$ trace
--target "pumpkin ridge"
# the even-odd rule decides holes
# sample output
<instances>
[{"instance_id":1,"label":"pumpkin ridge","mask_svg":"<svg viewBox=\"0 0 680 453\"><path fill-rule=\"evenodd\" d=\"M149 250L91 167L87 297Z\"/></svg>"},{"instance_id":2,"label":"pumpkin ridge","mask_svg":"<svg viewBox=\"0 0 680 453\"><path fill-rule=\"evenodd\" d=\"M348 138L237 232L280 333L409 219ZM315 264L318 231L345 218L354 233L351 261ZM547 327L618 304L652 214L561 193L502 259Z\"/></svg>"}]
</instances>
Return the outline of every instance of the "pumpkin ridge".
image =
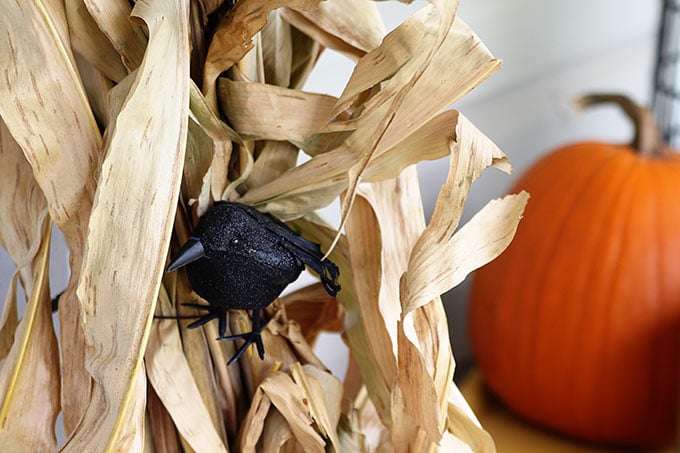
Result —
<instances>
[{"instance_id":1,"label":"pumpkin ridge","mask_svg":"<svg viewBox=\"0 0 680 453\"><path fill-rule=\"evenodd\" d=\"M634 171L624 186L627 190L624 206L627 210L621 216L621 223L619 227L622 230L617 248L617 255L614 261L615 263L611 272L612 277L608 279L607 289L601 297L608 302L593 316L605 319L601 332L596 332L591 341L600 340L595 344L591 344L589 350L585 348L580 350L591 354L595 359L589 359L590 362L595 363L598 357L608 359L610 334L612 319L613 306L620 302L615 295L615 289L619 283L618 279L621 274L622 259L626 250L626 244L630 242L629 235L635 233L631 227L631 218L635 217L636 211L634 202L642 175L639 169L640 167L633 162L631 166ZM600 413L600 417L594 417L596 420L593 431L605 432L608 421L608 409L605 404L601 404L592 410ZM611 371L607 368L606 361L601 361L600 365L592 368L595 372L593 377L586 379L592 382L606 382L606 374ZM592 399L602 399L602 391L606 394L610 389L601 389L594 386L582 386L584 393L590 392L596 395Z\"/></svg>"},{"instance_id":2,"label":"pumpkin ridge","mask_svg":"<svg viewBox=\"0 0 680 453\"><path fill-rule=\"evenodd\" d=\"M608 204L615 212L614 206L628 207L627 212L614 219L605 212L603 215L604 219L609 221L599 227L594 223L593 228L595 232L595 242L601 243L615 231L626 225L631 210L630 201L635 191L635 176L640 176L636 171L634 176L630 176L630 170L635 167L634 162L630 161L626 168L617 169L617 177L614 181L613 171L608 167L600 170L610 175L600 175L606 184L610 186L610 190L599 190L597 194L603 197L611 197ZM593 286L593 280L600 278L597 274L595 267L602 264L597 260L602 251L596 247L591 247L587 249L592 256L583 257L583 261L589 263L588 268L581 271L585 276L582 283L577 284L581 289L578 296L573 297L578 302L579 314L575 316L578 320L572 324L576 325L574 340L575 344L569 350L570 354L565 358L565 363L577 363L577 357L593 353L595 348L590 342L590 331L584 331L589 313L589 298L596 297L590 292ZM570 411L573 416L578 414L583 410L576 405L578 399L574 397L578 389L588 388L586 382L592 379L579 370L573 375L573 384L567 386L567 392L572 395L564 398L568 406L564 412ZM621 252L626 241L626 234L619 234L617 244L609 244L618 256ZM608 289L604 290L604 294L612 294L611 283ZM616 269L609 273L616 276ZM618 258L610 258L617 262ZM610 296L603 296L612 300ZM617 185L621 190L616 190Z\"/></svg>"},{"instance_id":3,"label":"pumpkin ridge","mask_svg":"<svg viewBox=\"0 0 680 453\"><path fill-rule=\"evenodd\" d=\"M664 354L664 337L656 334L652 350L660 352L652 357L652 365L648 370L650 374L650 397L647 402L647 412L651 414L664 413L660 402L669 397L661 393L666 386L663 381L664 374L652 372L662 368L661 360ZM653 186L656 190L654 199L656 208L656 226L652 231L660 232L663 226L670 225L679 226L678 219L673 220L673 213L669 210L659 209L659 207L668 205L663 198L665 194L673 192L673 175L664 168L658 165L653 165L653 170L656 175L654 181L663 181L664 185ZM654 313L666 313L669 309L666 295L669 291L664 280L665 276L660 270L657 274L657 290L661 293L654 308ZM656 240L657 260L657 270L666 269L664 255L670 252L663 245L661 239L664 235L662 233L655 236ZM669 379L677 382L680 371L675 369L675 378ZM665 418L671 419L678 418L678 413ZM680 335L675 334L675 342L680 341ZM678 332L680 328L676 323L673 331ZM661 432L669 430L662 427ZM678 422L669 422L672 426ZM680 295L676 290L676 297ZM679 394L675 393L676 400ZM664 218L670 217L671 221ZM675 196L671 196L674 202ZM675 310L677 316L679 310ZM663 187L667 185L670 189Z\"/></svg>"},{"instance_id":4,"label":"pumpkin ridge","mask_svg":"<svg viewBox=\"0 0 680 453\"><path fill-rule=\"evenodd\" d=\"M498 371L501 375L507 373L513 376L511 380L523 394L531 394L535 387L535 382L527 382L521 368L525 364L533 360L529 355L533 346L529 341L525 331L518 338L516 333L507 331L507 314L500 310L487 313L492 320L491 325L484 325L485 335L472 342L478 357L484 357L487 344L493 343L493 338L510 338L510 347L515 349L515 354L505 354L493 352L488 353L503 357L503 362L511 361L514 363L501 365ZM531 172L533 176L526 186L516 185L513 192L525 187L531 192L535 186L548 186L550 194L540 199L534 199L528 209L533 209L537 212L543 212L546 204L552 207L554 212L559 211L554 217L562 218L579 202L579 197L564 197L562 187L573 185L574 178L567 172L562 171L555 175L551 172L539 171ZM555 166L556 160L560 167L562 161L565 165L574 159L570 156L575 152L587 157L591 155L583 149L564 149L558 151L555 157L536 163L540 170L543 166L547 169ZM543 248L532 252L534 258L528 262L530 266L523 270L527 273L538 272L549 263L555 253ZM496 299L509 292L532 293L531 289L523 285L517 285L508 279L501 278L499 283L503 286L488 291ZM521 316L513 330L530 324L531 314L540 308L535 306L520 310L514 315ZM596 164L601 168L606 167L615 154L600 155L601 161ZM593 173L599 171L599 168L589 168L587 174L579 173L578 180L587 182ZM481 273L481 276L491 275L498 264L498 260L487 265L488 273ZM485 277L477 287L496 285L493 278L487 282L489 277ZM492 375L489 382L498 394L505 394L502 388L497 388ZM558 238L562 232L560 227L549 231L550 236ZM533 231L527 231L522 236L532 236ZM523 300L522 294L516 294L516 300ZM478 316L479 312L473 311L471 316ZM526 239L516 237L515 241ZM523 228L531 227L531 223ZM476 324L473 318L472 325ZM503 261L502 255L499 259Z\"/></svg>"},{"instance_id":5,"label":"pumpkin ridge","mask_svg":"<svg viewBox=\"0 0 680 453\"><path fill-rule=\"evenodd\" d=\"M531 362L535 359L536 353L535 349L536 345L531 339L536 337L536 332L527 333L516 346L520 363ZM537 376L529 376L525 379L521 365L510 368L514 384L536 389ZM554 241L548 249L534 250L534 255L537 259L533 260L534 270L538 270L549 264L554 254ZM557 198L561 203L555 209L560 212L556 217L564 217L578 201L578 199ZM536 299L522 314L527 320L536 317L540 307L540 299ZM515 287L511 288L517 293L516 297L522 300L524 293L532 294L531 288L521 285L519 289ZM549 231L550 237L558 238L562 231L562 225ZM550 180L551 176L548 172L536 172L537 178ZM570 177L565 171L559 181L569 182ZM515 186L511 192L515 192L522 189L526 189L531 193L532 188ZM549 187L559 194L560 184L554 184ZM547 168L551 166L551 162L547 160L538 164L543 164ZM534 204L533 208L539 208L536 204L539 200L533 200ZM564 156L568 155L568 149L562 150ZM589 177L583 175L583 181L589 181ZM529 185L538 184L533 179ZM525 326L527 322L521 322L521 326ZM530 274L532 269L525 270ZM521 222L519 228L522 228Z\"/></svg>"},{"instance_id":6,"label":"pumpkin ridge","mask_svg":"<svg viewBox=\"0 0 680 453\"><path fill-rule=\"evenodd\" d=\"M659 389L663 388L660 381L661 376L652 371L658 368L659 355L653 354L651 359L653 364L647 370L650 375L650 381L652 384L650 387L650 396L647 400L646 412L651 414L655 412L655 403L661 400L659 393ZM661 243L660 235L655 235L656 269L656 285L654 286L658 292L662 292L663 285L662 282L662 256L664 249ZM660 219L661 215L661 209L659 209L659 194L654 193L653 198L655 215L653 218L655 221L655 226L649 231L659 231L661 223ZM653 349L657 351L662 349L661 341L661 337L658 336L654 338L654 345ZM654 312L658 311L662 304L661 299L658 295L654 298L655 302ZM652 166L652 171L658 175L656 179L664 176L660 175L658 166Z\"/></svg>"},{"instance_id":7,"label":"pumpkin ridge","mask_svg":"<svg viewBox=\"0 0 680 453\"><path fill-rule=\"evenodd\" d=\"M551 232L550 237L555 239L551 241L544 242L551 245L544 257L544 263L538 266L540 270L545 266L549 267L554 259L560 244L559 238L563 236L566 229L566 221L577 206L584 201L584 195L592 191L591 187L595 184L596 176L609 170L612 161L618 157L614 153L602 157L601 161L595 166L588 168L588 175L569 176L569 171L565 171L567 186L573 186L575 180L586 182L576 185L578 189L567 197L570 206L551 219L559 222L559 226ZM544 307L541 302L545 299L547 285L545 279L531 291L539 296L533 297L533 303L528 314L529 319L540 319ZM540 323L534 322L530 324L532 331L526 336L529 347L528 362L536 362L538 355L537 348L541 345L536 341L529 340L539 338L540 334L537 330L541 327ZM538 370L534 367L529 376L529 386L535 390L542 389L541 380L536 374ZM558 193L563 192L563 186L555 182L554 187ZM555 198L545 193L546 200ZM537 395L541 401L546 397Z\"/></svg>"}]
</instances>

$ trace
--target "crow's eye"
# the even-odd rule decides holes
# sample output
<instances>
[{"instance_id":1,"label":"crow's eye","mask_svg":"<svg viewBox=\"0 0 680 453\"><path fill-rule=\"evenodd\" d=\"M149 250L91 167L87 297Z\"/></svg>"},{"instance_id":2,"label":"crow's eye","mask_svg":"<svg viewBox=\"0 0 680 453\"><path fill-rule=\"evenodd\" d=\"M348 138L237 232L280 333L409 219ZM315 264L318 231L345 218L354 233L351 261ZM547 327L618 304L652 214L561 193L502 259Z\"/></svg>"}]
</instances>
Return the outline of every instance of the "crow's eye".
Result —
<instances>
[{"instance_id":1,"label":"crow's eye","mask_svg":"<svg viewBox=\"0 0 680 453\"><path fill-rule=\"evenodd\" d=\"M239 244L240 242L239 238L234 238L230 241L231 245L235 245L234 246Z\"/></svg>"}]
</instances>

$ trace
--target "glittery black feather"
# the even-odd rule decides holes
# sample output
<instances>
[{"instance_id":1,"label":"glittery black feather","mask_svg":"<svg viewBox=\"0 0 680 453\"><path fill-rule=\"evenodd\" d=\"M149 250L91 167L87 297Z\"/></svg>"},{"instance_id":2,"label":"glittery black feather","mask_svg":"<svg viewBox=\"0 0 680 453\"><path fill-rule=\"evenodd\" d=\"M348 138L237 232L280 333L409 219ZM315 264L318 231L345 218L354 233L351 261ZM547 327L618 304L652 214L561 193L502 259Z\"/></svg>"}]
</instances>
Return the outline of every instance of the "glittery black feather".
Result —
<instances>
[{"instance_id":1,"label":"glittery black feather","mask_svg":"<svg viewBox=\"0 0 680 453\"><path fill-rule=\"evenodd\" d=\"M245 343L230 361L236 361L250 344L256 344L260 357L265 356L260 334L266 323L260 322L260 310L273 302L287 286L298 277L306 265L319 275L326 291L334 297L340 289L337 280L339 273L337 266L328 260L322 260L323 254L318 246L299 235L273 216L261 213L253 208L242 204L231 202L216 202L211 210L201 218L190 239L170 262L169 270L185 266L189 280L195 292L209 302L207 306L194 306L208 311L188 327L199 327L213 319L218 319L220 340L246 339ZM226 337L226 316L229 309L252 310L252 332Z\"/></svg>"}]
</instances>

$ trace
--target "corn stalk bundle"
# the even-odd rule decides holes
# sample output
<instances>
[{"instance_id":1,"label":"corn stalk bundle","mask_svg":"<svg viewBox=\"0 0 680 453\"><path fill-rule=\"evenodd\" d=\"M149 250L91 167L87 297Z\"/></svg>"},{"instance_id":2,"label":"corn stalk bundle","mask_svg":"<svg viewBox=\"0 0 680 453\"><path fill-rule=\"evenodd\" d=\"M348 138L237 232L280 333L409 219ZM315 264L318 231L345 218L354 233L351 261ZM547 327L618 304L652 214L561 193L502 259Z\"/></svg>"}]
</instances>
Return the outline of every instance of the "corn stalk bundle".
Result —
<instances>
[{"instance_id":1,"label":"corn stalk bundle","mask_svg":"<svg viewBox=\"0 0 680 453\"><path fill-rule=\"evenodd\" d=\"M492 201L461 228L457 227L471 183L489 166L511 170L505 155L458 111L444 110L501 66L456 13L456 0L433 0L386 36L374 3L366 0L161 0L9 0L0 16L0 119L0 242L16 265L0 321L0 451L48 451L57 449L56 416L63 414L64 451L474 451L494 451L494 446L453 383L454 362L441 295L501 252L512 238L528 196L523 193ZM195 314L184 302L200 302L182 273L164 274L169 250L187 238L196 221L215 200L239 201L275 215L324 248L340 269L342 291L333 299L313 284L276 301L268 309L269 327L262 333L267 353L263 361L252 350L230 367L226 362L235 350L233 342L218 342L215 323L189 331L186 321L156 317ZM357 64L340 98L300 90L322 52L339 51ZM62 230L69 248L70 281L59 301L57 329L51 313L48 273L51 225ZM425 223L414 163L448 157L450 166L429 225ZM312 351L313 342L320 331L340 331L351 352L346 376L334 376ZM341 229L328 227L315 212L340 197ZM243 330L251 322L245 312L230 313L231 329ZM297 165L301 151L309 161ZM27 296L19 301L19 284Z\"/></svg>"}]
</instances>

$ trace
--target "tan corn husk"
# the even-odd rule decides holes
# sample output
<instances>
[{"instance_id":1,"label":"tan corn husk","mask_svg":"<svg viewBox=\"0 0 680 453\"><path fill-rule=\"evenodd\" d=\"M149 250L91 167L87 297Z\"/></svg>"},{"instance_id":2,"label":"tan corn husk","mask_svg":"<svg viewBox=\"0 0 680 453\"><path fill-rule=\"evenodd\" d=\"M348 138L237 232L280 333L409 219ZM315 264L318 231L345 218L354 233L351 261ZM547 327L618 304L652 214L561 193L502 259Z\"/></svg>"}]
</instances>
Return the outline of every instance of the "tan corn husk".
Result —
<instances>
[{"instance_id":1,"label":"tan corn husk","mask_svg":"<svg viewBox=\"0 0 680 453\"><path fill-rule=\"evenodd\" d=\"M0 98L0 242L17 265L0 319L0 444L4 451L56 449L55 418L63 411L66 451L494 451L494 446L452 381L455 366L441 294L458 284L472 271L498 256L511 240L529 195L523 193L492 201L462 227L458 225L471 183L490 165L509 172L507 157L460 113L446 108L488 77L501 64L456 14L457 1L434 0L386 36L375 5L370 0L240 0L236 2L151 0L147 2L84 0L32 0L9 3L0 19L1 52L7 65ZM273 302L264 314L270 321L262 336L267 356L262 361L251 348L236 364L226 365L236 345L218 341L215 323L188 330L186 321L153 317L196 314L182 302L201 302L182 272L163 276L171 240L185 241L198 218L218 199L238 200L274 214L320 246L340 268L341 291L332 299L316 284ZM71 280L59 303L61 356L49 313L48 267L50 222L61 228L69 245ZM355 61L355 69L340 98L300 91L321 53L332 49ZM431 220L425 223L414 163L447 157L450 165ZM347 375L335 377L313 351L313 342L322 331L341 332L350 349ZM314 212L340 197L341 230L326 226ZM249 330L250 318L242 311L230 312L231 331ZM16 284L25 288L27 306L19 318ZM299 149L310 158L297 166Z\"/></svg>"}]
</instances>

